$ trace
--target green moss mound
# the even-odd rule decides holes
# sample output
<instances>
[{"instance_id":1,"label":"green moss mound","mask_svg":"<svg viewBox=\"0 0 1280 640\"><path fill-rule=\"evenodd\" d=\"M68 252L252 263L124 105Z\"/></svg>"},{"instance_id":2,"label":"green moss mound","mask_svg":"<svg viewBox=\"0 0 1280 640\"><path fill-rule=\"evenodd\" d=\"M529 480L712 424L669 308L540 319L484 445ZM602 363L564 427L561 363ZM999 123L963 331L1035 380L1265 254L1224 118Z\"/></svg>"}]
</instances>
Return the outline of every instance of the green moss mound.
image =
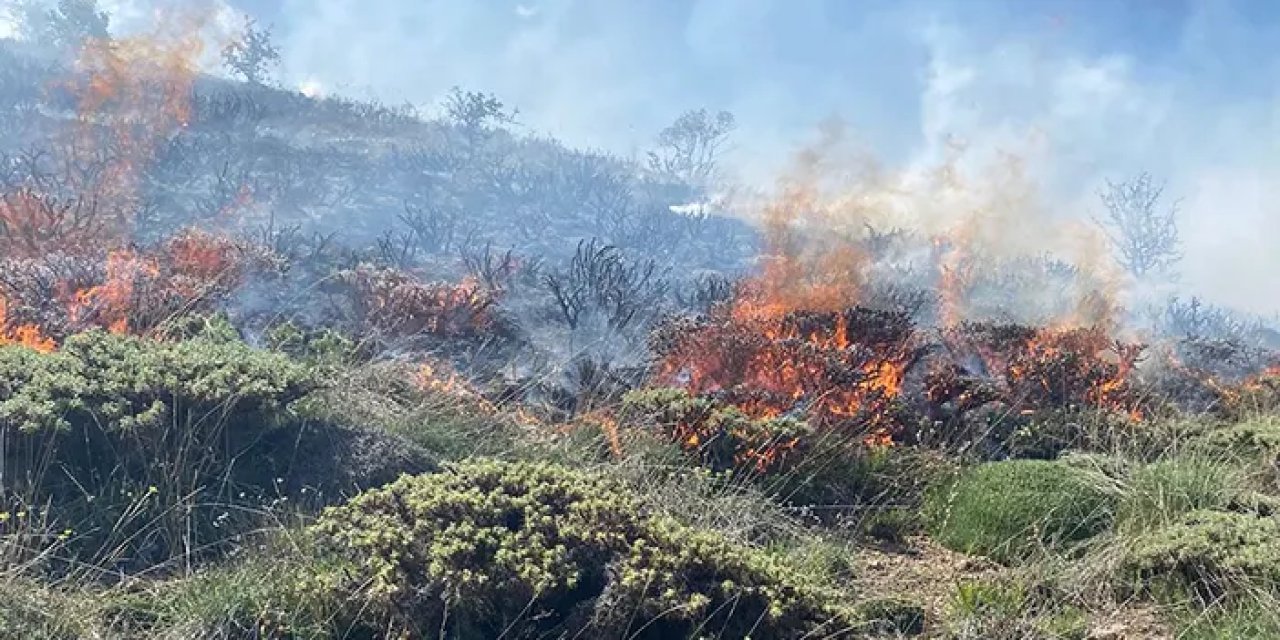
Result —
<instances>
[{"instance_id":1,"label":"green moss mound","mask_svg":"<svg viewBox=\"0 0 1280 640\"><path fill-rule=\"evenodd\" d=\"M647 515L629 492L604 479L555 465L482 461L449 466L439 474L405 477L387 487L365 493L344 506L328 509L313 529L322 545L356 564L351 588L366 594L370 614L408 636L466 638L575 636L659 638L718 637L784 638L809 636L846 637L854 618L837 607L833 596L763 552L730 544L717 535Z\"/></svg>"},{"instance_id":2,"label":"green moss mound","mask_svg":"<svg viewBox=\"0 0 1280 640\"><path fill-rule=\"evenodd\" d=\"M1031 460L1018 460L985 464L970 468L928 492L925 499L924 512L929 528L937 540L951 549L988 556L1002 562L1018 561L1042 547L1062 548L1100 532L1109 524L1114 506L1112 494L1105 490L1102 477L1078 467L1054 462Z\"/></svg>"},{"instance_id":3,"label":"green moss mound","mask_svg":"<svg viewBox=\"0 0 1280 640\"><path fill-rule=\"evenodd\" d=\"M1149 532L1135 539L1123 569L1140 589L1158 596L1168 595L1171 589L1178 593L1188 593L1207 603L1235 595L1252 592L1260 588L1272 592L1280 583L1280 520L1249 513L1211 511L1203 510L1187 514L1178 522Z\"/></svg>"}]
</instances>

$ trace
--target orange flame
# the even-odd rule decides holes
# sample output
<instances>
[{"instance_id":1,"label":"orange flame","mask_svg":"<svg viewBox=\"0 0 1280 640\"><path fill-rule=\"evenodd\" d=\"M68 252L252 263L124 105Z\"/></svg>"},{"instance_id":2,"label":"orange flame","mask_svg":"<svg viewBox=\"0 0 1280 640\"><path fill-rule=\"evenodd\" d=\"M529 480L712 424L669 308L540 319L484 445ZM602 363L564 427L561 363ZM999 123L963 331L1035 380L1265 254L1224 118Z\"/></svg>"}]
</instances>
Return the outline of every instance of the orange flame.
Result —
<instances>
[{"instance_id":1,"label":"orange flame","mask_svg":"<svg viewBox=\"0 0 1280 640\"><path fill-rule=\"evenodd\" d=\"M44 353L52 352L58 346L54 340L43 335L39 327L32 324L25 324L9 329L7 320L8 310L6 299L0 295L0 346L13 345L23 346Z\"/></svg>"}]
</instances>

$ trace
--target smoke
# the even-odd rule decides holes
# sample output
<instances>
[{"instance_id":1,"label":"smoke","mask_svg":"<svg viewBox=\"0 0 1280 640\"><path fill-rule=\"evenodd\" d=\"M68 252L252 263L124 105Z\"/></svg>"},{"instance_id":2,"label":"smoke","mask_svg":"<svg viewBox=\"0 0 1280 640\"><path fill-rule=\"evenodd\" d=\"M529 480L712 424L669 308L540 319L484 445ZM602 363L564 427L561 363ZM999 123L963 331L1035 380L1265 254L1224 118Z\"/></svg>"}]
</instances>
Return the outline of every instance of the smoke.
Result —
<instances>
[{"instance_id":1,"label":"smoke","mask_svg":"<svg viewBox=\"0 0 1280 640\"><path fill-rule=\"evenodd\" d=\"M1025 219L1068 218L1084 224L1099 212L1097 193L1104 178L1121 178L1146 170L1168 181L1168 196L1180 199L1185 254L1182 285L1188 293L1262 314L1280 310L1279 253L1271 249L1280 219L1277 203L1275 77L1280 59L1267 44L1277 31L1277 12L1246 2L1162 3L1046 3L960 2L868 3L711 0L669 4L548 0L514 3L287 1L279 14L287 81L377 96L389 102L434 103L454 84L493 92L519 108L527 127L626 154L644 148L654 132L685 108L704 105L732 110L741 124L730 162L740 181L771 186L791 152L827 117L837 115L882 164L900 169L935 167L961 142L967 163L980 165L1001 152L1022 158L1041 210L1025 213ZM997 222L1002 233L1017 234L1025 221L1014 212ZM1034 223L1022 232L1030 240L1049 240Z\"/></svg>"},{"instance_id":2,"label":"smoke","mask_svg":"<svg viewBox=\"0 0 1280 640\"><path fill-rule=\"evenodd\" d=\"M1280 30L1280 12L1263 3L1232 0L1213 2L1022 3L987 1L869 2L753 0L699 0L687 3L637 3L618 0L529 0L477 3L407 0L368 3L355 0L210 0L213 22L232 32L245 12L274 27L283 56L278 80L311 95L344 94L432 108L454 85L491 92L518 109L526 129L626 155L640 155L658 130L686 109L703 106L734 111L740 127L725 162L738 182L768 191L822 121L839 117L860 150L893 175L922 176L949 162L972 176L988 171L1004 157L1017 157L1032 211L1011 206L1001 216L969 222L950 203L936 202L916 213L927 230L973 227L976 234L1002 233L1005 243L1018 246L1064 239L1059 228L1085 229L1098 213L1101 182L1147 171L1168 182L1166 195L1179 199L1184 250L1180 286L1183 292L1261 314L1280 312L1280 253L1272 249L1280 219L1276 86L1280 57L1270 45ZM127 31L177 0L108 0L115 30Z\"/></svg>"}]
</instances>

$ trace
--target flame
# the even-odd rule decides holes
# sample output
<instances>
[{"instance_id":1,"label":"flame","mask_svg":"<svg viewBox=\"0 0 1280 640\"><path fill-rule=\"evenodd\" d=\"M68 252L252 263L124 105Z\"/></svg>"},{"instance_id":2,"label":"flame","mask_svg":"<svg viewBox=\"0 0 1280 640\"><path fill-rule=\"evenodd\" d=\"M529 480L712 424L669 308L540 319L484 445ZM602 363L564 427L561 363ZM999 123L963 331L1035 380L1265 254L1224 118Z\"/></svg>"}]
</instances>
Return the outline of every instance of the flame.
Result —
<instances>
[{"instance_id":1,"label":"flame","mask_svg":"<svg viewBox=\"0 0 1280 640\"><path fill-rule=\"evenodd\" d=\"M665 345L655 379L656 384L683 387L694 395L715 394L753 419L770 419L792 414L821 426L838 426L862 431L881 427L894 432L892 404L902 394L905 375L916 354L905 317L894 314L853 309L840 312L816 313L795 312L779 317L741 319L731 311L714 316L707 322L674 338L675 344ZM696 431L685 435L687 445L693 446L691 438L703 438Z\"/></svg>"},{"instance_id":2,"label":"flame","mask_svg":"<svg viewBox=\"0 0 1280 640\"><path fill-rule=\"evenodd\" d=\"M56 341L42 334L41 329L35 324L24 324L8 329L8 306L5 298L0 295L0 346L13 345L23 346L42 353L48 353L54 351L57 346Z\"/></svg>"},{"instance_id":3,"label":"flame","mask_svg":"<svg viewBox=\"0 0 1280 640\"><path fill-rule=\"evenodd\" d=\"M135 212L142 206L141 173L154 158L159 145L192 123L192 91L198 72L198 59L203 50L203 40L194 25L174 23L174 16L162 16L153 33L127 38L86 40L76 59L73 78L65 83L77 102L76 125L62 151L66 164L97 167L87 175L72 175L77 190L101 203L104 226L112 239L122 240L130 232Z\"/></svg>"},{"instance_id":4,"label":"flame","mask_svg":"<svg viewBox=\"0 0 1280 640\"><path fill-rule=\"evenodd\" d=\"M70 320L75 325L95 324L106 327L110 332L118 334L128 333L131 327L130 320L135 310L135 295L139 284L146 280L153 280L160 275L160 268L155 258L141 255L132 250L116 250L110 252L106 260L106 275L102 284L75 291L68 306Z\"/></svg>"}]
</instances>

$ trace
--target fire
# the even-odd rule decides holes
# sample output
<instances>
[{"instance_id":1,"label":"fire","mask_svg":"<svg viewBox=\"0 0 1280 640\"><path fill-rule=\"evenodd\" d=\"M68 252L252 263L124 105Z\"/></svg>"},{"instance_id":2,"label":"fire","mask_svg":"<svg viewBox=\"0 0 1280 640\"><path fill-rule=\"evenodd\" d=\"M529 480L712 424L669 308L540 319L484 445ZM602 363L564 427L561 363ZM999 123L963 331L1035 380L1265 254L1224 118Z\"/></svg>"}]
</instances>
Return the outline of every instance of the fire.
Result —
<instances>
[{"instance_id":1,"label":"fire","mask_svg":"<svg viewBox=\"0 0 1280 640\"><path fill-rule=\"evenodd\" d=\"M655 381L661 385L679 386L696 395L715 395L754 419L766 419L794 415L824 426L842 425L856 431L895 430L892 407L902 392L906 372L919 353L912 341L909 321L901 314L854 309L839 312L817 313L794 312L778 318L741 320L729 312L672 338L670 343L658 346L662 358Z\"/></svg>"},{"instance_id":2,"label":"fire","mask_svg":"<svg viewBox=\"0 0 1280 640\"><path fill-rule=\"evenodd\" d=\"M988 377L1002 388L1002 394L1018 409L1089 407L1112 410L1138 420L1143 416L1141 401L1133 385L1132 374L1146 346L1113 341L1104 328L1035 328L1013 325L967 323L945 332L944 341L953 354L973 354L983 365L979 377Z\"/></svg>"},{"instance_id":3,"label":"fire","mask_svg":"<svg viewBox=\"0 0 1280 640\"><path fill-rule=\"evenodd\" d=\"M86 40L76 60L73 77L65 84L77 101L77 116L70 140L62 150L66 164L96 167L91 173L75 176L77 189L101 203L104 226L111 238L120 239L129 234L133 215L142 205L141 174L161 143L190 125L192 118L191 97L198 70L197 61L203 49L202 37L191 25L177 25L170 19L161 21L154 33L123 39Z\"/></svg>"},{"instance_id":4,"label":"fire","mask_svg":"<svg viewBox=\"0 0 1280 640\"><path fill-rule=\"evenodd\" d=\"M32 324L24 324L8 329L8 305L4 297L0 295L0 346L15 345L27 347L39 352L46 353L54 351L58 344L52 339L43 335L39 327Z\"/></svg>"},{"instance_id":5,"label":"fire","mask_svg":"<svg viewBox=\"0 0 1280 640\"><path fill-rule=\"evenodd\" d=\"M113 333L121 334L128 333L131 327L130 320L135 310L137 287L145 281L157 278L161 272L155 258L140 255L132 250L117 250L109 252L106 262L106 276L102 284L75 291L68 306L70 321L75 325L81 326L92 324L105 327Z\"/></svg>"}]
</instances>

